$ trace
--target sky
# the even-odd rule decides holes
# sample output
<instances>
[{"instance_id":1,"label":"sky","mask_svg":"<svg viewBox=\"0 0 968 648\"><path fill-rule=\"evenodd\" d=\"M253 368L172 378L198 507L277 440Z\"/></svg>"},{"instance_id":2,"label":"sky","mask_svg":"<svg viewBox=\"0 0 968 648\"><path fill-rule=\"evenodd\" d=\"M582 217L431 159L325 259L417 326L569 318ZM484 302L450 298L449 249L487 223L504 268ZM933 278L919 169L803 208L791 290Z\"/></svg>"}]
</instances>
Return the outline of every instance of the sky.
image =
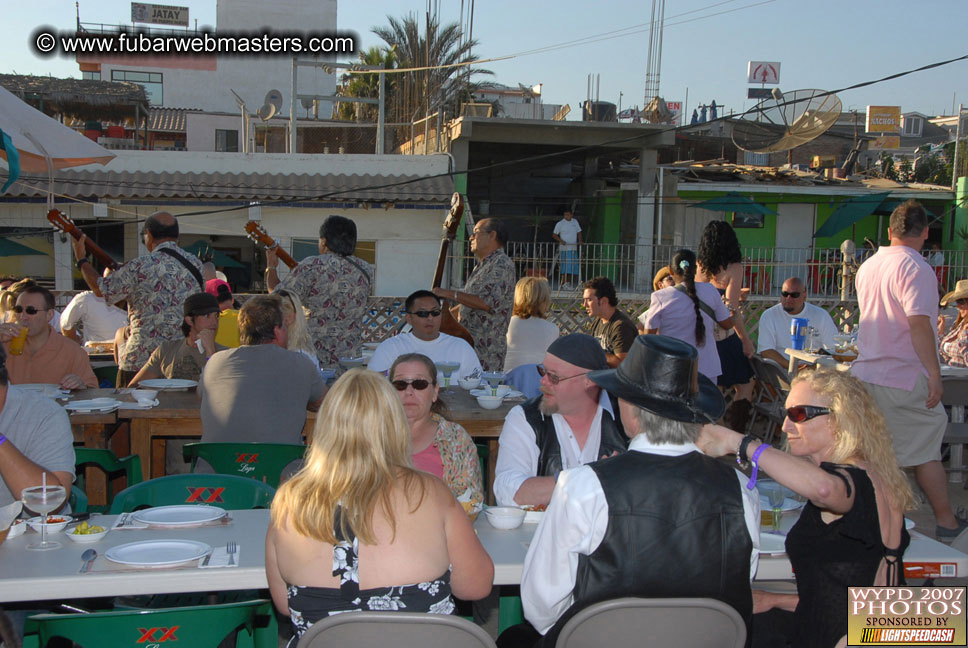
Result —
<instances>
[{"instance_id":1,"label":"sky","mask_svg":"<svg viewBox=\"0 0 968 648\"><path fill-rule=\"evenodd\" d=\"M837 89L968 54L963 34L968 2L960 0L667 0L659 94L668 101L684 101L687 117L697 105L715 100L723 113L746 111L757 102L747 99L747 61L777 61L781 63L779 87L785 91L806 88ZM589 75L596 75L599 99L626 107L643 105L652 3L648 0L604 0L579 2L574 0L476 0L473 27L477 58L513 57L481 65L494 73L492 81L512 86L541 84L544 103L571 105L570 119L580 118L580 103L586 99ZM929 115L950 114L959 101L968 104L968 60L840 94L844 110L864 111L867 105L894 105ZM75 4L66 0L33 0L29 2L8 2L4 10L5 37L0 58L0 73L10 73L80 77L75 61L65 58L40 58L33 53L29 38L37 27L48 24L59 30L74 30ZM369 30L386 22L386 15L401 16L412 11L422 18L429 0L343 0L338 7L338 29L357 32L362 48L383 43ZM130 25L130 2L117 0L80 0L80 21ZM216 0L181 0L170 4L189 7L191 20L201 26L214 26ZM462 0L434 0L443 23L459 21ZM522 52L558 46L532 55Z\"/></svg>"}]
</instances>

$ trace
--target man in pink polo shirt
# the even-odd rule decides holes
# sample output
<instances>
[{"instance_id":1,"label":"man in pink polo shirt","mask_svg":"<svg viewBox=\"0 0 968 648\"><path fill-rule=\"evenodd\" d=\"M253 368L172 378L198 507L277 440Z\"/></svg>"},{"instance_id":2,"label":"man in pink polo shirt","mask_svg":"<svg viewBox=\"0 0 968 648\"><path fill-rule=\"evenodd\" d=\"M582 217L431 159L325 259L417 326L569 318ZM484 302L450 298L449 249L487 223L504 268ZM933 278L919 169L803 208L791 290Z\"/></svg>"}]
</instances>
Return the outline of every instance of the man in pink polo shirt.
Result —
<instances>
[{"instance_id":1,"label":"man in pink polo shirt","mask_svg":"<svg viewBox=\"0 0 968 648\"><path fill-rule=\"evenodd\" d=\"M895 208L891 216L889 230L890 246L883 246L859 268L856 279L860 318L857 360L853 364L852 373L865 382L885 417L893 438L898 463L903 467L914 469L917 481L925 493L936 517L938 539L949 542L968 526L968 521L956 517L951 509L940 449L948 419L941 404L942 387L934 323L938 317L937 279L933 269L924 261L920 251L928 235L928 217L923 207L912 199Z\"/></svg>"}]
</instances>

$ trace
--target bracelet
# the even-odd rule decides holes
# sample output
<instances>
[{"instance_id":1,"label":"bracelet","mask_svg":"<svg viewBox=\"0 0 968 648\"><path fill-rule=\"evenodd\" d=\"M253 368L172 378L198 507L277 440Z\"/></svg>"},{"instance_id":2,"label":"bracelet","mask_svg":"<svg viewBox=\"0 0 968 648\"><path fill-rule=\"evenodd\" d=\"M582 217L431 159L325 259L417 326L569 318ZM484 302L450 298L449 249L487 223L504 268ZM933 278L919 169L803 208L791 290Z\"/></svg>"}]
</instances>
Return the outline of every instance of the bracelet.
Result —
<instances>
[{"instance_id":1,"label":"bracelet","mask_svg":"<svg viewBox=\"0 0 968 648\"><path fill-rule=\"evenodd\" d=\"M78 270L81 270L83 265L85 264L89 264L90 262L87 257L83 258L82 258L76 262L76 266Z\"/></svg>"},{"instance_id":2,"label":"bracelet","mask_svg":"<svg viewBox=\"0 0 968 648\"><path fill-rule=\"evenodd\" d=\"M7 437L3 434L0 434L0 445L7 441Z\"/></svg>"},{"instance_id":3,"label":"bracelet","mask_svg":"<svg viewBox=\"0 0 968 648\"><path fill-rule=\"evenodd\" d=\"M741 441L740 445L739 445L736 457L736 461L742 468L748 466L749 460L747 453L749 443L755 439L752 435L745 435Z\"/></svg>"},{"instance_id":4,"label":"bracelet","mask_svg":"<svg viewBox=\"0 0 968 648\"><path fill-rule=\"evenodd\" d=\"M750 460L753 467L751 475L746 487L750 490L754 489L757 479L759 466L758 465L758 461L761 454L765 451L768 446L766 443L761 443L755 451Z\"/></svg>"}]
</instances>

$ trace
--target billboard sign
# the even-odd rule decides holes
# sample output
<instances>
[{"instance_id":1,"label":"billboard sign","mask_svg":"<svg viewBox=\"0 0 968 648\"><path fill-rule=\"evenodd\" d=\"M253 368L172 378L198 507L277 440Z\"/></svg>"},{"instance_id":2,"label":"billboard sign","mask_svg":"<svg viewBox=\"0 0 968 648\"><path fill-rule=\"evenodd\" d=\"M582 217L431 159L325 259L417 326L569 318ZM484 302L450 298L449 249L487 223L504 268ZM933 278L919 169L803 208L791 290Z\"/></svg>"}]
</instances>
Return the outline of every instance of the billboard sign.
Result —
<instances>
[{"instance_id":1,"label":"billboard sign","mask_svg":"<svg viewBox=\"0 0 968 648\"><path fill-rule=\"evenodd\" d=\"M755 83L775 85L779 83L780 62L762 61L748 61L748 83Z\"/></svg>"},{"instance_id":2,"label":"billboard sign","mask_svg":"<svg viewBox=\"0 0 968 648\"><path fill-rule=\"evenodd\" d=\"M672 123L680 125L682 124L682 114L683 106L681 101L667 101L666 104L667 108L674 114L671 120Z\"/></svg>"},{"instance_id":3,"label":"billboard sign","mask_svg":"<svg viewBox=\"0 0 968 648\"><path fill-rule=\"evenodd\" d=\"M900 133L901 121L900 106L867 106L867 112L865 126L867 132L874 133Z\"/></svg>"},{"instance_id":4,"label":"billboard sign","mask_svg":"<svg viewBox=\"0 0 968 648\"><path fill-rule=\"evenodd\" d=\"M189 27L189 7L184 7L137 3L131 2L131 19L133 23L146 23Z\"/></svg>"},{"instance_id":5,"label":"billboard sign","mask_svg":"<svg viewBox=\"0 0 968 648\"><path fill-rule=\"evenodd\" d=\"M896 135L883 135L876 138L870 142L869 147L871 149L886 149L895 150L900 148L900 137Z\"/></svg>"}]
</instances>

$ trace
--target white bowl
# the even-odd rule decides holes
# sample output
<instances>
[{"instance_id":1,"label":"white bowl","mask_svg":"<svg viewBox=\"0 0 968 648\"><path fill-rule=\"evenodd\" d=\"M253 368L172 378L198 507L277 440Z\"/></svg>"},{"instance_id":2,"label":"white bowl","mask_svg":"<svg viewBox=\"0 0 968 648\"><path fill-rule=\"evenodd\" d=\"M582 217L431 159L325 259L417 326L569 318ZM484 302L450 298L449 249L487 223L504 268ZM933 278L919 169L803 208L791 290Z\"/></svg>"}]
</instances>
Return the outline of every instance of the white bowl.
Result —
<instances>
[{"instance_id":1,"label":"white bowl","mask_svg":"<svg viewBox=\"0 0 968 648\"><path fill-rule=\"evenodd\" d=\"M71 521L70 516L58 515L48 515L48 519L52 518L57 519L61 519L64 521L55 523L48 522L47 527L47 533L50 534L62 532ZM41 516L37 516L28 519L26 523L32 529L38 533L41 532Z\"/></svg>"},{"instance_id":2,"label":"white bowl","mask_svg":"<svg viewBox=\"0 0 968 648\"><path fill-rule=\"evenodd\" d=\"M133 389L130 393L134 399L140 403L143 401L150 403L154 401L159 393L158 390L148 389Z\"/></svg>"},{"instance_id":3,"label":"white bowl","mask_svg":"<svg viewBox=\"0 0 968 648\"><path fill-rule=\"evenodd\" d=\"M368 359L364 357L356 357L354 358L339 358L339 363L344 369L348 370L354 368L361 367L368 363Z\"/></svg>"},{"instance_id":4,"label":"white bowl","mask_svg":"<svg viewBox=\"0 0 968 648\"><path fill-rule=\"evenodd\" d=\"M478 396L476 399L480 407L487 409L497 409L503 402L503 397L499 396Z\"/></svg>"},{"instance_id":5,"label":"white bowl","mask_svg":"<svg viewBox=\"0 0 968 648\"><path fill-rule=\"evenodd\" d=\"M89 544L97 542L103 539L110 530L106 527L102 527L105 529L99 533L77 534L74 533L77 527L64 534L67 537L72 541L79 544Z\"/></svg>"},{"instance_id":6,"label":"white bowl","mask_svg":"<svg viewBox=\"0 0 968 648\"><path fill-rule=\"evenodd\" d=\"M526 512L522 509L514 507L492 507L484 510L488 521L494 528L506 530L516 529L523 524Z\"/></svg>"},{"instance_id":7,"label":"white bowl","mask_svg":"<svg viewBox=\"0 0 968 648\"><path fill-rule=\"evenodd\" d=\"M479 387L481 383L481 379L478 377L468 377L466 378L460 378L459 383L462 388L468 391Z\"/></svg>"}]
</instances>

